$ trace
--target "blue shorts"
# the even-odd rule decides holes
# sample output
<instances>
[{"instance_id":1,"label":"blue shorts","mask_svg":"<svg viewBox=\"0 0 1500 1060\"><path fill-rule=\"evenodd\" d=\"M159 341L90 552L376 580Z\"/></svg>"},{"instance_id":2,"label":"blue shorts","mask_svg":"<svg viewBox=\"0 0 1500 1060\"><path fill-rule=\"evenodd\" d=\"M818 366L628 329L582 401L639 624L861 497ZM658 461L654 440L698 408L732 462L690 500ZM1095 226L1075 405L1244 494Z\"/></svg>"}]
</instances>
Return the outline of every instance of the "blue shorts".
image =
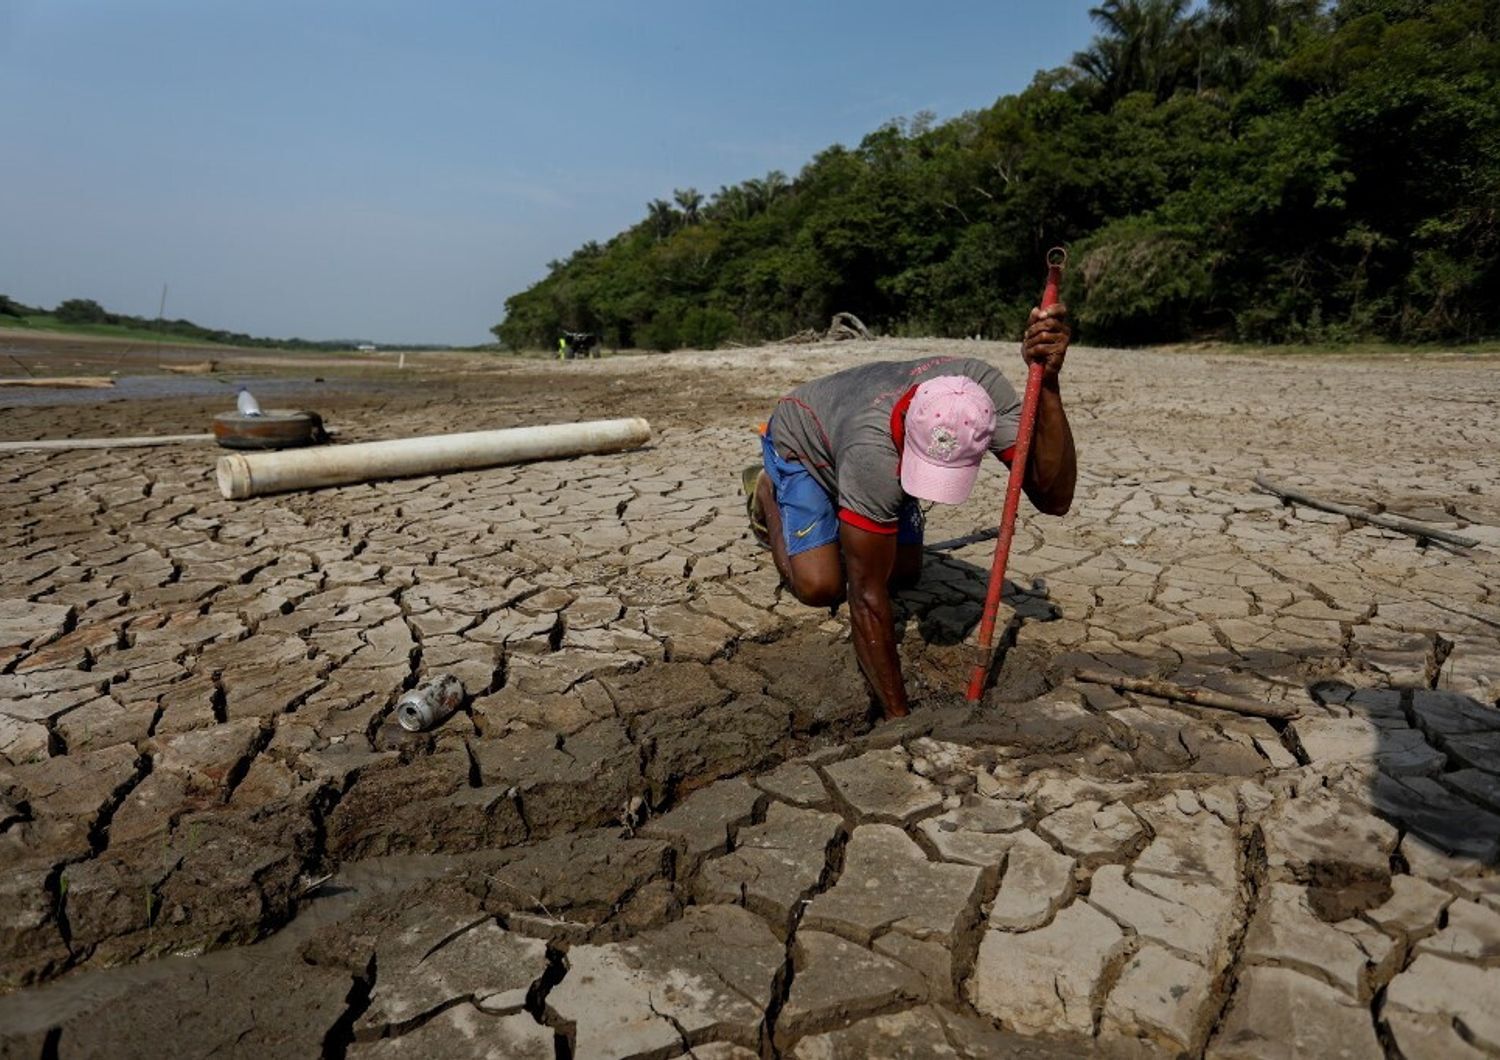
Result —
<instances>
[{"instance_id":1,"label":"blue shorts","mask_svg":"<svg viewBox=\"0 0 1500 1060\"><path fill-rule=\"evenodd\" d=\"M762 436L763 464L771 483L781 518L783 535L789 557L838 541L839 536L838 509L833 499L800 462L784 460L777 453L768 428ZM921 545L923 538L923 518L916 499L907 497L898 516L897 545Z\"/></svg>"}]
</instances>

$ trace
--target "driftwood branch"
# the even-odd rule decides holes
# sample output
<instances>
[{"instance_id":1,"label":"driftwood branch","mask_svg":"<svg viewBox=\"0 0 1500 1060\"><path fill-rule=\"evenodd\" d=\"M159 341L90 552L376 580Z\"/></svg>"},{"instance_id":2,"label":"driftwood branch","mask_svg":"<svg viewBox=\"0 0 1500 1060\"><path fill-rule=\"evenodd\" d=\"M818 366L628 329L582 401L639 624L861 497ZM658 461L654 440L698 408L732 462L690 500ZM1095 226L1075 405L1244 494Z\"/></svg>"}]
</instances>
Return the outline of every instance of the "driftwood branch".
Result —
<instances>
[{"instance_id":1,"label":"driftwood branch","mask_svg":"<svg viewBox=\"0 0 1500 1060\"><path fill-rule=\"evenodd\" d=\"M1438 542L1460 548L1473 548L1481 544L1478 540L1435 528L1415 521L1315 497L1299 490L1272 482L1263 475L1256 475L1255 484L1259 489L1282 499L1285 504L1298 504L1343 516L1352 520L1410 535L1419 539Z\"/></svg>"},{"instance_id":2,"label":"driftwood branch","mask_svg":"<svg viewBox=\"0 0 1500 1060\"><path fill-rule=\"evenodd\" d=\"M975 530L961 536L925 545L927 551L951 551L972 544L979 543L997 538L999 533L997 528L992 527Z\"/></svg>"},{"instance_id":3,"label":"driftwood branch","mask_svg":"<svg viewBox=\"0 0 1500 1060\"><path fill-rule=\"evenodd\" d=\"M803 344L827 341L838 341L851 340L872 341L873 337L859 318L849 312L840 312L833 316L829 327L825 332L810 328L779 340L781 344Z\"/></svg>"},{"instance_id":4,"label":"driftwood branch","mask_svg":"<svg viewBox=\"0 0 1500 1060\"><path fill-rule=\"evenodd\" d=\"M853 338L868 341L873 339L867 328L854 314L846 312L837 313L833 316L826 338L836 341Z\"/></svg>"},{"instance_id":5,"label":"driftwood branch","mask_svg":"<svg viewBox=\"0 0 1500 1060\"><path fill-rule=\"evenodd\" d=\"M1077 680L1086 683L1110 686L1118 690L1134 692L1202 707L1228 711L1245 715L1277 720L1292 720L1302 716L1296 706L1256 702L1201 689L1189 688L1157 678L1136 678L1089 670L1080 670L1075 676Z\"/></svg>"}]
</instances>

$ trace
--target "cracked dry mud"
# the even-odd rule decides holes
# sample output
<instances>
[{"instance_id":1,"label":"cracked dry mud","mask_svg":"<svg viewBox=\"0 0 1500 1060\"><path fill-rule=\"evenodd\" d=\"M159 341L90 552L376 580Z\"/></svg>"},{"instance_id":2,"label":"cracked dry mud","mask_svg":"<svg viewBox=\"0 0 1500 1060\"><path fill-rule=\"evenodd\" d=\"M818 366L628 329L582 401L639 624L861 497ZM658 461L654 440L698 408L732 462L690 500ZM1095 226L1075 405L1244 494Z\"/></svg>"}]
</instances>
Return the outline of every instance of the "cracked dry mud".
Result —
<instances>
[{"instance_id":1,"label":"cracked dry mud","mask_svg":"<svg viewBox=\"0 0 1500 1060\"><path fill-rule=\"evenodd\" d=\"M994 688L977 710L959 701L992 545L929 553L920 587L900 597L900 634L917 710L907 722L871 728L845 621L779 594L769 558L746 535L736 471L756 456L751 428L790 385L860 358L978 351L1014 369L1010 346L896 342L546 365L441 360L434 368L306 395L352 440L611 415L646 414L658 435L645 451L228 503L218 499L203 448L1 455L0 509L0 1057L181 1055L769 1057L955 1056L1475 1057L1500 1055L1500 423L1494 359L1265 359L1075 350L1065 380L1084 467L1076 509L1061 521L1025 515L1012 562L1014 614ZM1370 500L1483 540L1462 557L1252 492L1257 471L1344 499ZM157 430L201 429L210 401L10 409L6 436L137 433L144 408ZM1080 667L1152 676L1301 708L1298 721L1274 724L1073 682ZM459 674L471 694L464 710L432 734L405 736L389 718L398 693L441 670ZM988 473L970 505L931 513L931 542L989 525L1003 482Z\"/></svg>"}]
</instances>

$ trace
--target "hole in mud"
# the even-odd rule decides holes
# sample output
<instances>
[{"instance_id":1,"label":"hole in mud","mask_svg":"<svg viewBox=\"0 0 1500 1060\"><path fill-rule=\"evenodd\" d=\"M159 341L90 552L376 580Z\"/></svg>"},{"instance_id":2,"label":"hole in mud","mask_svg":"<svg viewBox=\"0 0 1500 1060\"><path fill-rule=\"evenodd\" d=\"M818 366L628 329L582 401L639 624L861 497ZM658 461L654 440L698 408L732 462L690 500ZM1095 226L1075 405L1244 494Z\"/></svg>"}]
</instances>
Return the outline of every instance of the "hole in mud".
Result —
<instances>
[{"instance_id":1,"label":"hole in mud","mask_svg":"<svg viewBox=\"0 0 1500 1060\"><path fill-rule=\"evenodd\" d=\"M1389 878L1358 878L1348 865L1336 863L1315 863L1310 866L1307 894L1308 906L1319 919L1329 923L1336 923L1359 915L1382 904L1394 894Z\"/></svg>"}]
</instances>

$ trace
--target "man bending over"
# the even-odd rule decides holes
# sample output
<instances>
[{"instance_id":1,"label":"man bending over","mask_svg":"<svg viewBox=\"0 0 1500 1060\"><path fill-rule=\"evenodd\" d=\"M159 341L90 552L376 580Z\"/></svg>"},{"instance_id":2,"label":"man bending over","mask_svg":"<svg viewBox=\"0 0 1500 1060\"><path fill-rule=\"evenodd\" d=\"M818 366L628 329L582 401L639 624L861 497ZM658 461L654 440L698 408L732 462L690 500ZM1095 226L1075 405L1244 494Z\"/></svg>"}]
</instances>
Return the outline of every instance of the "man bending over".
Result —
<instances>
[{"instance_id":1,"label":"man bending over","mask_svg":"<svg viewBox=\"0 0 1500 1060\"><path fill-rule=\"evenodd\" d=\"M923 520L918 501L960 504L970 495L986 450L1009 465L1017 435L1021 400L997 368L973 358L937 357L914 361L869 363L806 383L779 401L763 437L763 466L747 469L745 478L752 529L772 550L778 572L797 599L811 606L831 606L848 599L856 656L888 719L908 714L908 703L896 646L890 590L915 584L921 569ZM1071 506L1076 480L1076 452L1060 395L1059 376L1071 338L1064 306L1033 310L1021 349L1025 363L1043 363L1045 371L1035 434L1023 482L1028 499L1042 513L1062 516Z\"/></svg>"}]
</instances>

